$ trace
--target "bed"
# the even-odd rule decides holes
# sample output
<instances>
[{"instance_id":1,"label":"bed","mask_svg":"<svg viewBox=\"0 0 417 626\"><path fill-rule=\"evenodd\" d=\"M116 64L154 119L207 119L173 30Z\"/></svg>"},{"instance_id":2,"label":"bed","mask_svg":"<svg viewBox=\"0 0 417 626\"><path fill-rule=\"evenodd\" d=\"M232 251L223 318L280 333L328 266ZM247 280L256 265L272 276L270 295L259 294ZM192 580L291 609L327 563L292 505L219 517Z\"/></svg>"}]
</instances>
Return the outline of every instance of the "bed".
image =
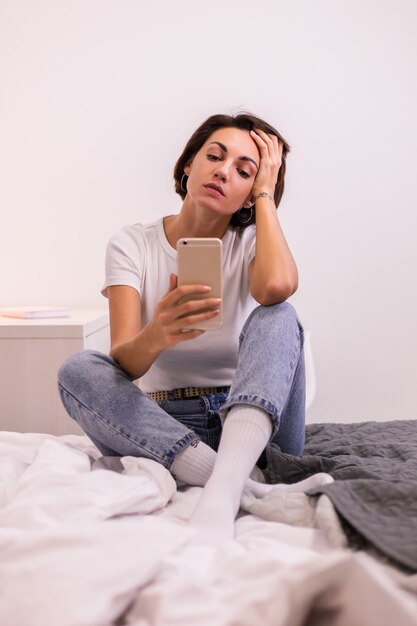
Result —
<instances>
[{"instance_id":1,"label":"bed","mask_svg":"<svg viewBox=\"0 0 417 626\"><path fill-rule=\"evenodd\" d=\"M201 492L200 488L178 486L167 470L152 461L130 457L119 459L103 457L86 436L68 435L58 437L44 434L0 433L0 620L2 626L279 626L386 626L417 625L417 420L352 424L311 424L306 427L306 446L303 458L284 455L272 444L267 451L269 482L300 480L320 470L332 474L334 482L309 493L274 493L259 499L244 495L236 526L236 539L216 548L193 543L194 532L187 523Z\"/></svg>"}]
</instances>

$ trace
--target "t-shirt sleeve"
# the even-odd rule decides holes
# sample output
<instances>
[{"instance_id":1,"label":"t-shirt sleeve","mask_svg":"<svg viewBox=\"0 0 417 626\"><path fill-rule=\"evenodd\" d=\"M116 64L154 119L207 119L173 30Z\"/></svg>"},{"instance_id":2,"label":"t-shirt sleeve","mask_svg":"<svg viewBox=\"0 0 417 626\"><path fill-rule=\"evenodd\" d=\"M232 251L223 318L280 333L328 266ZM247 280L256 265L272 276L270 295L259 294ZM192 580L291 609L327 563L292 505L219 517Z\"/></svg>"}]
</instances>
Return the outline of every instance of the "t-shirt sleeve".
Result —
<instances>
[{"instance_id":1,"label":"t-shirt sleeve","mask_svg":"<svg viewBox=\"0 0 417 626\"><path fill-rule=\"evenodd\" d=\"M129 286L135 288L141 295L143 288L143 278L145 274L146 245L145 238L140 228L137 224L135 227L126 227L117 232L110 240L107 246L105 260L105 279L101 293L107 298L107 287L111 286L120 285Z\"/></svg>"}]
</instances>

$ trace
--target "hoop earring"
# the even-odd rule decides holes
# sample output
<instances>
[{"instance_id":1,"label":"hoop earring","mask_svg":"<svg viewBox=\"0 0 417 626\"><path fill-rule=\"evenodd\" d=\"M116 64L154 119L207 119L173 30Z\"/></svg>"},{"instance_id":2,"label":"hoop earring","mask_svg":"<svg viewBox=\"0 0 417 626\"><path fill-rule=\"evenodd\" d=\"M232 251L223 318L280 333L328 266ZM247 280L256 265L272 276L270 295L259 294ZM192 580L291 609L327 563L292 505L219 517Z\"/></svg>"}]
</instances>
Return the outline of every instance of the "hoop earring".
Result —
<instances>
[{"instance_id":1,"label":"hoop earring","mask_svg":"<svg viewBox=\"0 0 417 626\"><path fill-rule=\"evenodd\" d=\"M187 189L186 184L184 189L183 182L183 181L186 176L184 173L181 178L180 185L181 190L185 193L187 193ZM188 176L187 179L188 181Z\"/></svg>"},{"instance_id":2,"label":"hoop earring","mask_svg":"<svg viewBox=\"0 0 417 626\"><path fill-rule=\"evenodd\" d=\"M253 216L253 207L248 208L242 207L238 210L237 214L237 218L239 222L241 225L245 225L249 223L252 220Z\"/></svg>"}]
</instances>

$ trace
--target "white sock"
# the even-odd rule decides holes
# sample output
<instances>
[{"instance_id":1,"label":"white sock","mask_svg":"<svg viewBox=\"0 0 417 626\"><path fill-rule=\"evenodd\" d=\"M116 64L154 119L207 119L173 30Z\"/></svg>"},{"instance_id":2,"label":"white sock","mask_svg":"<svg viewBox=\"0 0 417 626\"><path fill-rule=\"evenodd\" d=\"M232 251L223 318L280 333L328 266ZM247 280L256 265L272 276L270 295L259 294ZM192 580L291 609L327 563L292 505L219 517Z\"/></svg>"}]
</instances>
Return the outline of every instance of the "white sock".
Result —
<instances>
[{"instance_id":1,"label":"white sock","mask_svg":"<svg viewBox=\"0 0 417 626\"><path fill-rule=\"evenodd\" d=\"M277 483L279 484L262 484L253 480L248 479L245 485L245 490L253 494L258 498L260 498L272 492L280 492L284 493L297 492L307 492L315 487L331 483L335 480L328 474L324 473L317 473L301 481L291 484Z\"/></svg>"},{"instance_id":2,"label":"white sock","mask_svg":"<svg viewBox=\"0 0 417 626\"><path fill-rule=\"evenodd\" d=\"M212 448L200 440L194 441L182 451L176 455L171 465L170 471L174 477L188 485L197 486L204 486L209 478L211 474L216 460L217 454Z\"/></svg>"},{"instance_id":3,"label":"white sock","mask_svg":"<svg viewBox=\"0 0 417 626\"><path fill-rule=\"evenodd\" d=\"M195 441L177 454L171 466L171 472L175 478L189 485L196 486L205 486L211 475L217 458L217 453L209 446L201 441ZM291 484L263 484L265 481L262 471L255 464L249 477L245 482L244 489L259 498L261 498L273 491L284 492L305 492L315 487L333 482L333 480L328 474L320 473L314 475L302 481ZM239 405L240 408L249 409L257 408L246 405ZM232 414L230 410L229 419ZM231 410L236 410L237 406Z\"/></svg>"},{"instance_id":4,"label":"white sock","mask_svg":"<svg viewBox=\"0 0 417 626\"><path fill-rule=\"evenodd\" d=\"M272 433L272 423L270 415L262 409L249 405L235 405L227 416L224 424L218 452L212 473L206 484L201 498L191 519L191 524L198 529L202 540L216 543L227 538L232 538L234 533L234 521L239 508L242 492L249 475L261 453L265 447Z\"/></svg>"},{"instance_id":5,"label":"white sock","mask_svg":"<svg viewBox=\"0 0 417 626\"><path fill-rule=\"evenodd\" d=\"M182 451L177 454L172 463L170 470L173 477L190 486L204 486L210 477L218 454L209 446L200 440L194 441ZM250 473L251 480L248 486L256 494L256 483L265 483L265 478L261 469L255 465ZM254 488L251 484L256 481Z\"/></svg>"}]
</instances>

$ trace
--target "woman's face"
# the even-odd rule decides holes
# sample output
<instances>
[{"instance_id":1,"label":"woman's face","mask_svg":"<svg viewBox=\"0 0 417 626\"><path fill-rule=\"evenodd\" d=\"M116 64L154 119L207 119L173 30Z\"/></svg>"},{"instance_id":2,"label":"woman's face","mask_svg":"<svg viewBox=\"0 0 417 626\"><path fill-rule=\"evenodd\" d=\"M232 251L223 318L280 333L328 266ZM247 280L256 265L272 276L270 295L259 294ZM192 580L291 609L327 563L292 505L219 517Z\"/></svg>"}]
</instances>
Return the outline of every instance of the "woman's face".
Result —
<instances>
[{"instance_id":1,"label":"woman's face","mask_svg":"<svg viewBox=\"0 0 417 626\"><path fill-rule=\"evenodd\" d=\"M188 197L200 205L225 215L231 215L241 207L245 205L250 205L251 192L257 172L259 168L260 158L257 146L250 136L248 131L232 128L222 128L214 132L196 154L191 163L184 168L184 172L188 176L187 187Z\"/></svg>"}]
</instances>

